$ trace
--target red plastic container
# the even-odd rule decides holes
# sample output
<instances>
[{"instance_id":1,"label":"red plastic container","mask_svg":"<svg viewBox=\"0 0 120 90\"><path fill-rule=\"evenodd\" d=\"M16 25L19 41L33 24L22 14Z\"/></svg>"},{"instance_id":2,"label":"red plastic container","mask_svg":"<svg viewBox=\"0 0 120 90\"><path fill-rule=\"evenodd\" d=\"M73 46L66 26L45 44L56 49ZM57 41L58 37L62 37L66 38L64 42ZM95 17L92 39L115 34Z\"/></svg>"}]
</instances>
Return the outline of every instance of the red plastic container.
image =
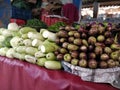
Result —
<instances>
[{"instance_id":1,"label":"red plastic container","mask_svg":"<svg viewBox=\"0 0 120 90\"><path fill-rule=\"evenodd\" d=\"M10 22L14 22L21 26L26 24L26 21L24 20L19 19L15 19L11 18L10 21Z\"/></svg>"},{"instance_id":2,"label":"red plastic container","mask_svg":"<svg viewBox=\"0 0 120 90\"><path fill-rule=\"evenodd\" d=\"M63 22L67 24L71 23L69 21L69 20L62 17L56 17L52 16L52 17L49 15L42 15L42 16L41 20L47 24L49 26L55 24L57 22Z\"/></svg>"}]
</instances>

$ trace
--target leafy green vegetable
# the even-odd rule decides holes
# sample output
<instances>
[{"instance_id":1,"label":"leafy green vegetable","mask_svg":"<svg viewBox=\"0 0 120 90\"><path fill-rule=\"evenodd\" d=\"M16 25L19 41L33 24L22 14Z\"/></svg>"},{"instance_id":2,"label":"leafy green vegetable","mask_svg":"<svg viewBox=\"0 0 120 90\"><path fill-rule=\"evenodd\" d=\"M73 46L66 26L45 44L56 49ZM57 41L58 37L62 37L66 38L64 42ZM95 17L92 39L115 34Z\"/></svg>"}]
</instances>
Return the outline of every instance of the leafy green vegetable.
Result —
<instances>
[{"instance_id":1,"label":"leafy green vegetable","mask_svg":"<svg viewBox=\"0 0 120 90\"><path fill-rule=\"evenodd\" d=\"M27 20L26 26L32 27L37 29L37 31L39 31L41 27L42 28L47 28L47 26L44 22L39 20L40 19L33 18L35 19L31 19Z\"/></svg>"},{"instance_id":2,"label":"leafy green vegetable","mask_svg":"<svg viewBox=\"0 0 120 90\"><path fill-rule=\"evenodd\" d=\"M58 22L48 27L48 30L54 32L58 32L60 27L63 26L65 26L65 23L63 22Z\"/></svg>"}]
</instances>

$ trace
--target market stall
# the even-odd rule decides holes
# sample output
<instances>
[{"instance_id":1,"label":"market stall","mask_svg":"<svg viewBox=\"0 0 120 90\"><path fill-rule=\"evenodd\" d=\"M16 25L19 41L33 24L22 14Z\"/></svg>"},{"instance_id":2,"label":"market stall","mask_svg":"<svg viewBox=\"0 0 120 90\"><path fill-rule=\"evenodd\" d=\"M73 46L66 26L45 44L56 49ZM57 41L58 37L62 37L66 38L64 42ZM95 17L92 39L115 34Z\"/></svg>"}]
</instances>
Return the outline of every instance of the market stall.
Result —
<instances>
[{"instance_id":1,"label":"market stall","mask_svg":"<svg viewBox=\"0 0 120 90\"><path fill-rule=\"evenodd\" d=\"M120 45L119 40L120 34L120 26L118 23L100 22L95 19L94 21L82 23L81 22L77 23L74 22L70 23L69 19L65 17L58 15L53 14L59 12L52 12L58 10L58 8L52 8L52 11L50 15L46 12L40 16L41 20L35 18L29 19L24 22L23 21L15 22L15 19L13 18L7 27L0 28L0 70L1 75L0 80L0 86L2 90L60 90L102 90L100 89L116 90L120 89ZM46 5L53 5L51 6L57 5L53 1ZM59 8L61 11L61 3Z\"/></svg>"},{"instance_id":2,"label":"market stall","mask_svg":"<svg viewBox=\"0 0 120 90\"><path fill-rule=\"evenodd\" d=\"M30 27L31 23L25 24L27 25L23 27L19 27L16 23L9 23L8 28L1 28L0 31L1 40L0 43L1 46L0 51L0 60L1 66L0 64L1 72L1 81L0 85L3 90L8 90L8 88L12 89L13 90L19 90L20 89L25 90L29 88L29 90L47 89L51 88L55 90L69 90L76 90L80 89L80 88L85 90L94 89L99 90L103 89L116 90L119 88L119 74L120 76L119 70L120 72L119 65L119 47L117 36L114 40L113 36L111 36L111 32L112 28L110 28L112 25L110 27L108 23L105 24L107 28L103 30L104 25L95 23L94 24L90 24L86 26L86 30L82 29L81 25L76 24L74 27L72 26L65 25L64 23L59 23L55 24L55 26L49 27L47 29L43 29L43 28L38 31L34 28ZM93 31L97 25L97 28L99 24L100 25L98 30L100 30L100 32ZM45 24L38 21L35 18L33 21L39 22L39 24L43 26ZM96 33L104 33L103 36L102 36L98 34L96 36ZM106 42L104 38L105 37L109 38ZM72 35L75 39L69 39ZM90 28L89 33L85 31ZM56 25L59 29L56 29L55 30ZM63 41L67 39L68 37L68 41ZM3 86L7 84L7 87ZM87 27L90 25L92 27ZM86 37L88 37L88 41L87 39ZM107 45L107 47L104 46ZM91 47L94 46L94 48ZM109 78L106 77L109 76ZM93 33L90 32L95 32Z\"/></svg>"}]
</instances>

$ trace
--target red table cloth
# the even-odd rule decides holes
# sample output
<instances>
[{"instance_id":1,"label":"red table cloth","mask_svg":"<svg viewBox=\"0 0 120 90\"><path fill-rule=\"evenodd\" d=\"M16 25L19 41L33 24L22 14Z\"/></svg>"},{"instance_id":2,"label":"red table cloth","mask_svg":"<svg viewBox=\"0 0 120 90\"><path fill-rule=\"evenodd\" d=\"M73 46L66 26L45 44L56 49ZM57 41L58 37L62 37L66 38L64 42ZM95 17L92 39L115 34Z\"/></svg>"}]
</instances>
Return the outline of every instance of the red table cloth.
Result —
<instances>
[{"instance_id":1,"label":"red table cloth","mask_svg":"<svg viewBox=\"0 0 120 90\"><path fill-rule=\"evenodd\" d=\"M69 73L62 70L49 70L39 66L15 59L8 59L10 58L0 56L0 90L117 90L119 89L115 88L108 84L103 84L83 81L80 77Z\"/></svg>"}]
</instances>

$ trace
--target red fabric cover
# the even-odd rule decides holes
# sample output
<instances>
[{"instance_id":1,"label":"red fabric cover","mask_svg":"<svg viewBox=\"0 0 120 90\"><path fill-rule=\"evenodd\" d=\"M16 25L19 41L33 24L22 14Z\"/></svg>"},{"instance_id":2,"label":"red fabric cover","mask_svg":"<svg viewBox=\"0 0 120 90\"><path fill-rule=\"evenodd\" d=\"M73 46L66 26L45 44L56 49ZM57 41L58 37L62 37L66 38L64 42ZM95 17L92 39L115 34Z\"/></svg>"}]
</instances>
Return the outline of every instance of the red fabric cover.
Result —
<instances>
[{"instance_id":1,"label":"red fabric cover","mask_svg":"<svg viewBox=\"0 0 120 90\"><path fill-rule=\"evenodd\" d=\"M62 12L63 16L64 16L70 20L72 22L78 21L79 19L79 13L77 8L74 4L70 3L65 4L62 8Z\"/></svg>"},{"instance_id":2,"label":"red fabric cover","mask_svg":"<svg viewBox=\"0 0 120 90\"><path fill-rule=\"evenodd\" d=\"M14 22L21 26L21 25L25 25L26 21L24 20L19 19L15 19L11 18L10 21L10 22Z\"/></svg>"},{"instance_id":3,"label":"red fabric cover","mask_svg":"<svg viewBox=\"0 0 120 90\"><path fill-rule=\"evenodd\" d=\"M119 90L115 88L108 84L99 84L91 82L82 81L80 78L80 77L73 75L62 70L49 70L39 66L15 59L11 59L4 57L0 56L0 90Z\"/></svg>"}]
</instances>

